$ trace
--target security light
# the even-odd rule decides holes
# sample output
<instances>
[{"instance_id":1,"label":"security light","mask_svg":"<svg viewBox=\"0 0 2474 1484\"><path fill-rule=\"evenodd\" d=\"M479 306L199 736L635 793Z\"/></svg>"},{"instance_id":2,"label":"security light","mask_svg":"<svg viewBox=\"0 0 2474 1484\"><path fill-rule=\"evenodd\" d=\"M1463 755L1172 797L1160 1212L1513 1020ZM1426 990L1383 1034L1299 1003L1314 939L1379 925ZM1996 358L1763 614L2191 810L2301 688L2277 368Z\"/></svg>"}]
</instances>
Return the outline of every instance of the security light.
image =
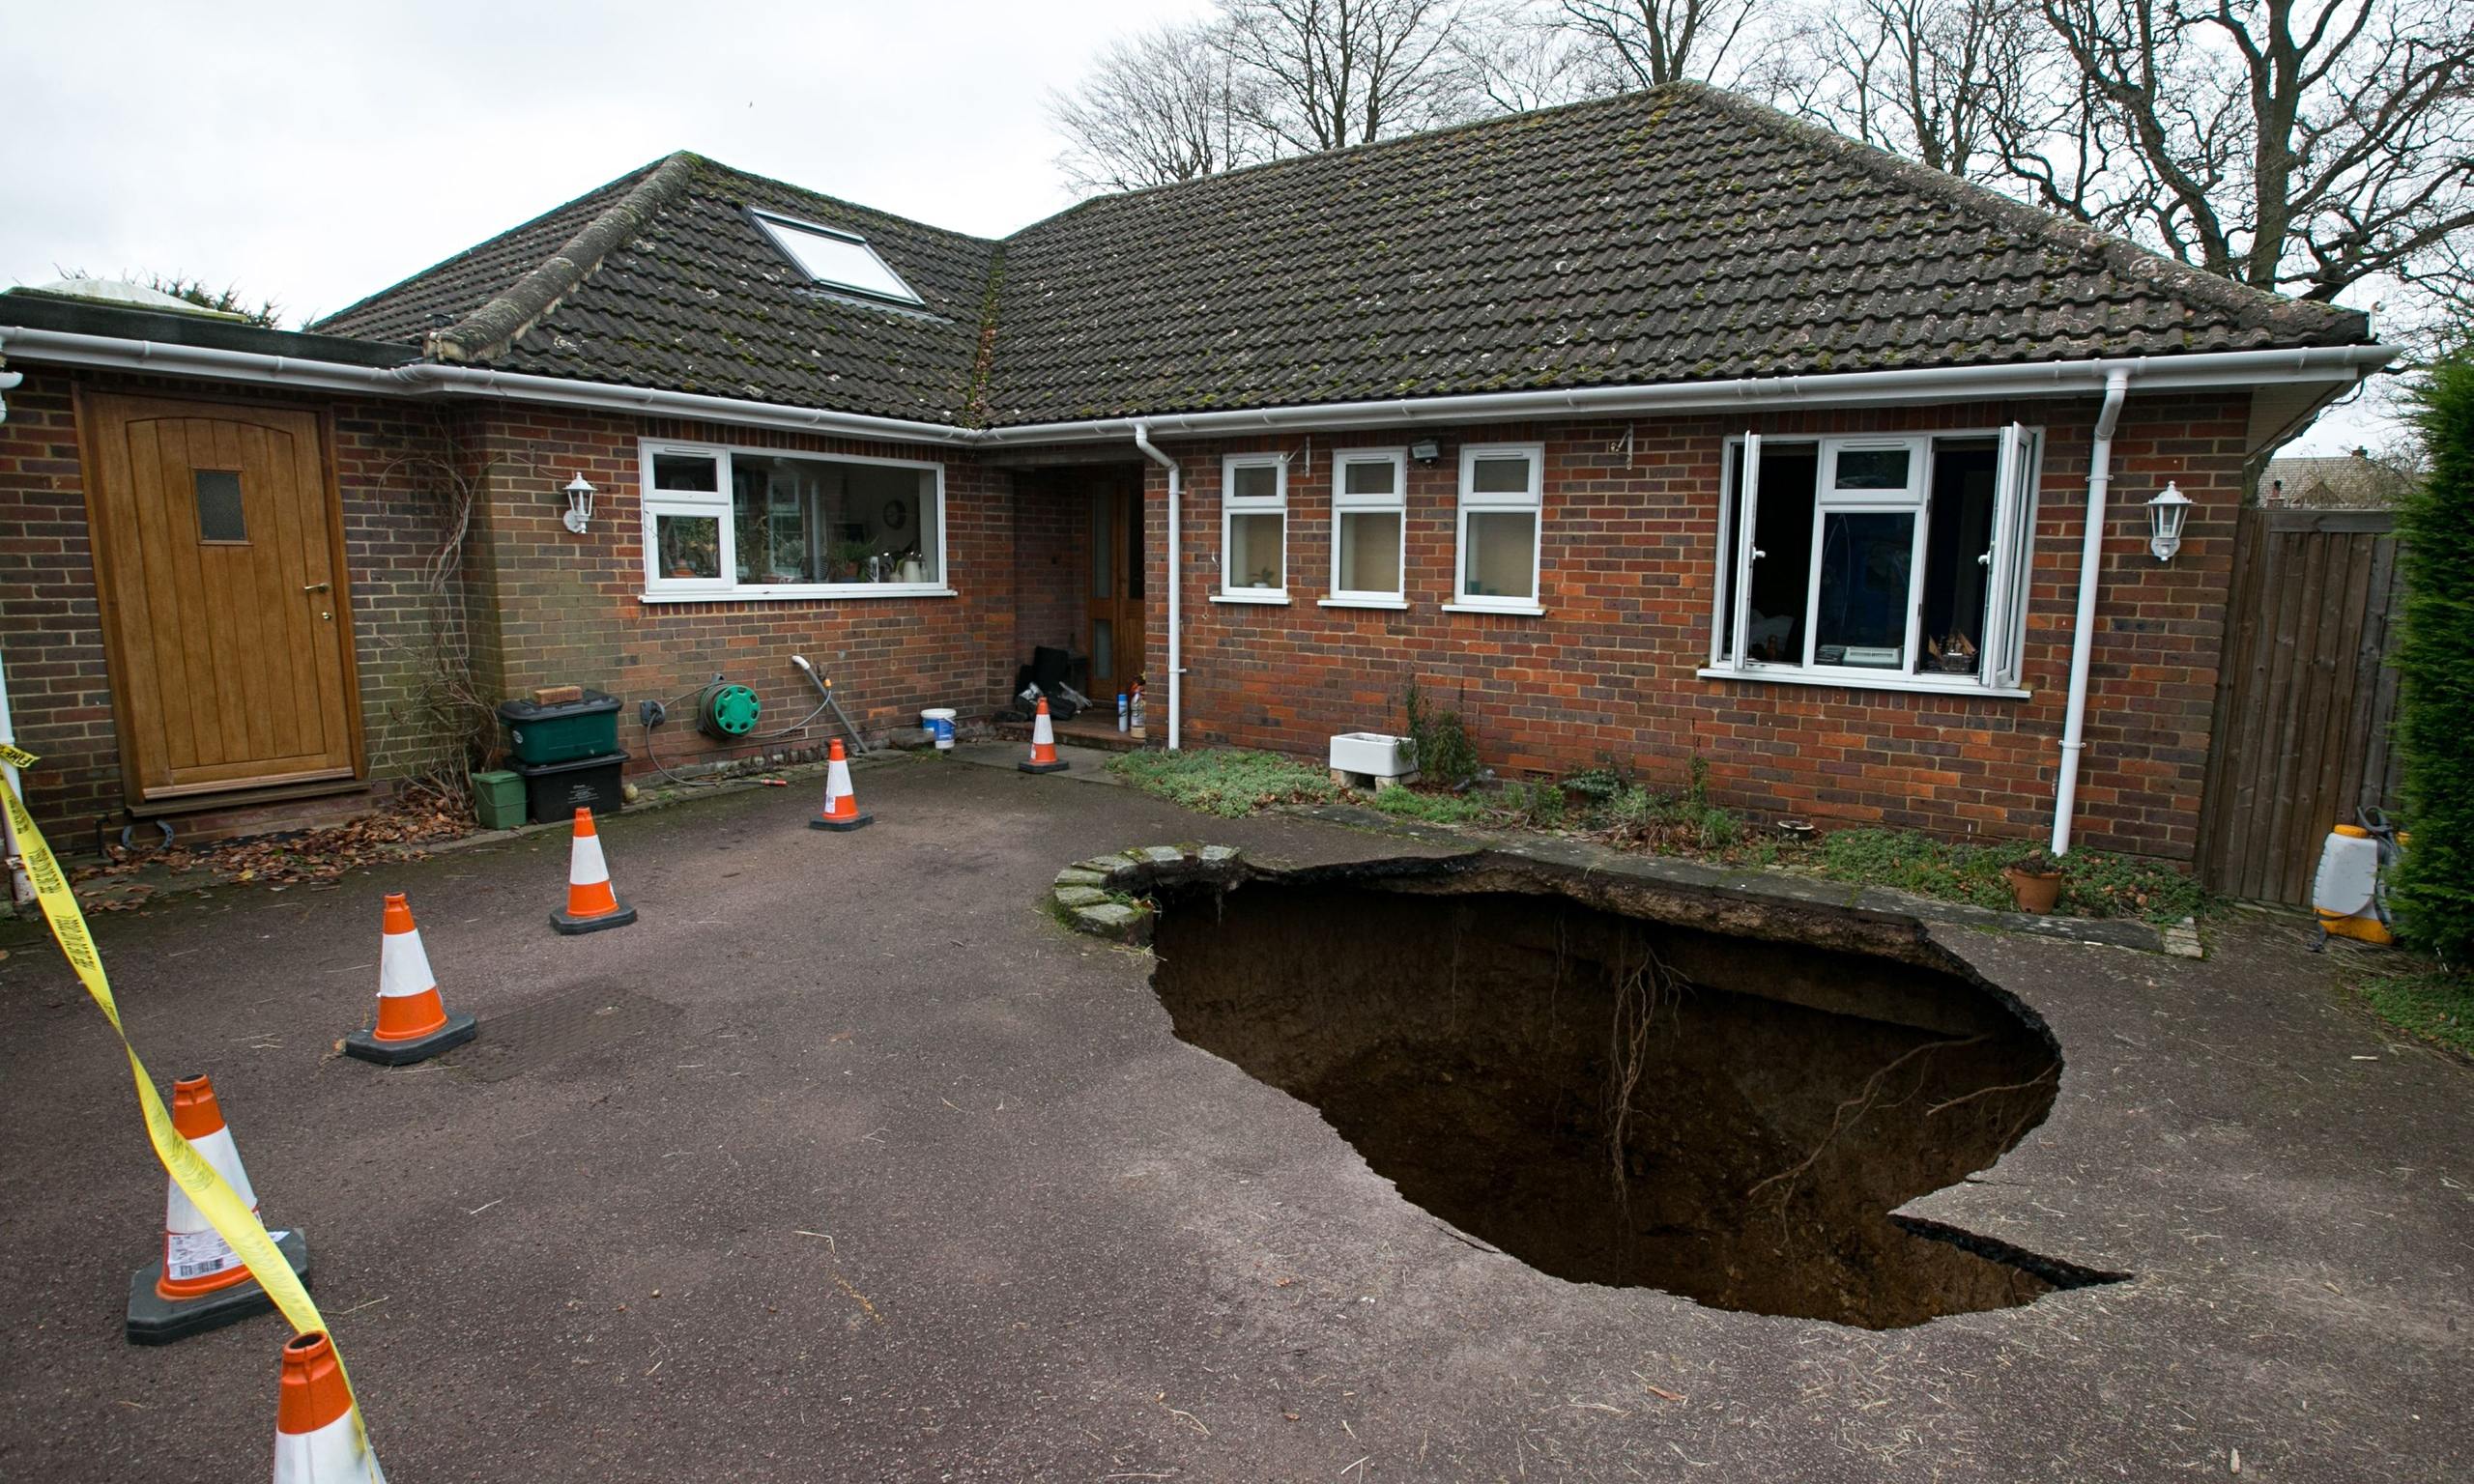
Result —
<instances>
[{"instance_id":1,"label":"security light","mask_svg":"<svg viewBox=\"0 0 2474 1484\"><path fill-rule=\"evenodd\" d=\"M2179 492L2176 484L2170 482L2167 487L2147 502L2151 525L2150 550L2160 562L2170 562L2178 550L2182 531L2192 501Z\"/></svg>"}]
</instances>

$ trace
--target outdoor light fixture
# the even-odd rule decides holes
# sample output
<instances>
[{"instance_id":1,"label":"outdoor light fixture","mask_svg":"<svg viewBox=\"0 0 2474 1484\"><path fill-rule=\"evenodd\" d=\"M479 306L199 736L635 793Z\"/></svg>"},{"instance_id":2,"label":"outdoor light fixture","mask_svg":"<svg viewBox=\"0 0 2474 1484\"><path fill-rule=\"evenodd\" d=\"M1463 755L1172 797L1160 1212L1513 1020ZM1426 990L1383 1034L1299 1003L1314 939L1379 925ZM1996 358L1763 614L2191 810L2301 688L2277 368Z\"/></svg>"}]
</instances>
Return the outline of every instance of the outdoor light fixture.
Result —
<instances>
[{"instance_id":1,"label":"outdoor light fixture","mask_svg":"<svg viewBox=\"0 0 2474 1484\"><path fill-rule=\"evenodd\" d=\"M0 392L14 390L23 381L22 373L7 371L0 371ZM0 422L5 422L7 414L5 399L0 399Z\"/></svg>"},{"instance_id":2,"label":"outdoor light fixture","mask_svg":"<svg viewBox=\"0 0 2474 1484\"><path fill-rule=\"evenodd\" d=\"M2151 523L2150 550L2159 561L2170 562L2178 550L2182 531L2192 501L2178 491L2177 485L2170 481L2168 486L2146 503Z\"/></svg>"},{"instance_id":3,"label":"outdoor light fixture","mask_svg":"<svg viewBox=\"0 0 2474 1484\"><path fill-rule=\"evenodd\" d=\"M561 519L569 532L582 534L587 531L592 511L592 499L596 489L578 472L562 489L568 499L568 508Z\"/></svg>"},{"instance_id":4,"label":"outdoor light fixture","mask_svg":"<svg viewBox=\"0 0 2474 1484\"><path fill-rule=\"evenodd\" d=\"M1410 456L1422 465L1432 465L1441 457L1441 447L1438 442L1431 440L1422 440L1412 444L1409 450Z\"/></svg>"}]
</instances>

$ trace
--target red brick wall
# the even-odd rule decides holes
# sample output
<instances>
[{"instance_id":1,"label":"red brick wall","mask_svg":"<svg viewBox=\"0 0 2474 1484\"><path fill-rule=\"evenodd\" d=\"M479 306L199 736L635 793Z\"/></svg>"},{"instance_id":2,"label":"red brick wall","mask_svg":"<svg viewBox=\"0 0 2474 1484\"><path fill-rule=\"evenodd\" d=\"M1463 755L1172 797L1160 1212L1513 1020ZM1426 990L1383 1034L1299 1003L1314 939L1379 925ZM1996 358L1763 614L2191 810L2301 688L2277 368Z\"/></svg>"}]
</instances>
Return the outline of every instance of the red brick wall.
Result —
<instances>
[{"instance_id":1,"label":"red brick wall","mask_svg":"<svg viewBox=\"0 0 2474 1484\"><path fill-rule=\"evenodd\" d=\"M447 427L440 410L407 403L314 396L156 378L72 371L18 358L10 367L25 375L0 426L0 654L5 654L13 724L20 745L43 758L25 778L30 808L66 851L89 840L97 817L118 818L125 801L94 569L72 389L219 398L331 411L366 748L371 776L382 783L417 768L437 751L421 718L418 650L406 638L428 631L440 605L418 577L422 556L436 545L440 500L406 459L437 455L446 446ZM185 834L216 834L214 819L190 815L180 824ZM291 821L281 813L257 815L261 828Z\"/></svg>"},{"instance_id":2,"label":"red brick wall","mask_svg":"<svg viewBox=\"0 0 2474 1484\"><path fill-rule=\"evenodd\" d=\"M495 404L470 414L473 455L487 468L489 498L475 531L472 603L496 628L483 671L494 695L520 695L535 686L577 682L625 699L618 738L640 773L651 766L634 702L647 698L670 700L700 688L716 672L756 689L764 707L758 734L786 728L816 704L816 693L789 657L802 652L834 681L843 707L871 735L917 734L920 708L944 704L981 715L999 701L1016 666L1014 503L1010 475L982 467L966 453L532 406ZM947 582L961 596L645 602L638 440L648 437L817 452L935 460L945 463ZM677 700L656 737L666 766L820 750L835 731L829 714L792 736L723 746L694 730L691 700ZM600 490L590 529L581 537L564 530L560 487L578 471Z\"/></svg>"},{"instance_id":3,"label":"red brick wall","mask_svg":"<svg viewBox=\"0 0 2474 1484\"><path fill-rule=\"evenodd\" d=\"M1658 781L1681 782L1698 752L1719 801L1740 808L1961 834L2034 839L2050 829L2094 411L2093 399L1929 409L1417 429L1443 442L1443 458L1409 470L1408 612L1328 610L1331 449L1399 445L1405 434L1318 435L1291 470L1287 608L1215 604L1223 452L1307 448L1308 437L1173 443L1186 483L1186 743L1226 741L1320 756L1333 731L1399 727L1399 692L1410 677L1471 723L1485 762L1507 773L1573 770L1615 758ZM2024 676L2029 699L1971 699L1698 677L1710 652L1722 439L1749 427L1770 438L1835 432L1992 428L2018 418L2046 430ZM2185 861L2193 854L2241 476L2247 396L2132 396L2118 431L2080 795L2079 842ZM1467 442L1544 441L1547 450L1540 617L1443 614L1453 577L1458 445ZM2171 477L2196 501L2175 562L2161 566L2146 553L2144 500ZM1165 542L1154 541L1152 670L1165 674ZM1165 499L1165 471L1152 471L1153 499Z\"/></svg>"}]
</instances>

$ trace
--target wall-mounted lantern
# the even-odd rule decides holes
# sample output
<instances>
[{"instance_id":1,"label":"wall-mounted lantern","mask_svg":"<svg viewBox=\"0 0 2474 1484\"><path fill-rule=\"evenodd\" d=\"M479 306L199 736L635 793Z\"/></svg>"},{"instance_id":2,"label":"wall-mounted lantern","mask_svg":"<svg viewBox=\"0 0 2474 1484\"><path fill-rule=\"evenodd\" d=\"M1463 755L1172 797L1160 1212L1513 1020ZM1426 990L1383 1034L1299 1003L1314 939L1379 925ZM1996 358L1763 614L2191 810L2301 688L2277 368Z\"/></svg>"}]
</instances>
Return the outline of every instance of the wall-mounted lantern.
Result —
<instances>
[{"instance_id":1,"label":"wall-mounted lantern","mask_svg":"<svg viewBox=\"0 0 2474 1484\"><path fill-rule=\"evenodd\" d=\"M592 503L595 488L579 472L562 488L568 502L568 508L562 517L562 523L571 533L582 534L587 531L592 514Z\"/></svg>"},{"instance_id":2,"label":"wall-mounted lantern","mask_svg":"<svg viewBox=\"0 0 2474 1484\"><path fill-rule=\"evenodd\" d=\"M2169 482L2168 486L2146 503L2151 523L2150 550L2160 562L2170 562L2178 550L2187 515L2193 502L2179 492L2176 484Z\"/></svg>"},{"instance_id":3,"label":"wall-mounted lantern","mask_svg":"<svg viewBox=\"0 0 2474 1484\"><path fill-rule=\"evenodd\" d=\"M22 373L8 371L0 371L0 394L14 389L22 383L23 378ZM5 398L0 398L0 422L5 422L7 414Z\"/></svg>"}]
</instances>

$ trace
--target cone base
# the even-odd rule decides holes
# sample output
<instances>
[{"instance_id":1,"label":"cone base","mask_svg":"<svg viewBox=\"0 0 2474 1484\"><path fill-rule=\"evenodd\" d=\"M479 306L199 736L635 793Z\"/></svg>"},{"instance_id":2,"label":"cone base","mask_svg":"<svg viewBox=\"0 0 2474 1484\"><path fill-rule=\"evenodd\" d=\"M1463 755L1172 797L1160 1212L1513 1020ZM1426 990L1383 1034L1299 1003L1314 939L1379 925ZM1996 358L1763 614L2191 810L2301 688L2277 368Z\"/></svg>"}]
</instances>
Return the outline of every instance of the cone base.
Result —
<instances>
[{"instance_id":1,"label":"cone base","mask_svg":"<svg viewBox=\"0 0 2474 1484\"><path fill-rule=\"evenodd\" d=\"M809 820L809 828L840 832L855 831L873 822L873 814L863 813L853 817L846 819L830 819L820 816Z\"/></svg>"},{"instance_id":2,"label":"cone base","mask_svg":"<svg viewBox=\"0 0 2474 1484\"><path fill-rule=\"evenodd\" d=\"M550 913L551 926L561 935L575 935L626 926L637 921L637 910L622 898L617 898L617 907L615 911L590 917L578 918L563 911Z\"/></svg>"},{"instance_id":3,"label":"cone base","mask_svg":"<svg viewBox=\"0 0 2474 1484\"><path fill-rule=\"evenodd\" d=\"M195 1298L167 1300L155 1290L163 1269L159 1258L132 1273L124 1337L131 1344L163 1345L273 1310L273 1302L253 1278ZM306 1281L310 1271L309 1254L302 1232L290 1230L269 1233L296 1274Z\"/></svg>"},{"instance_id":4,"label":"cone base","mask_svg":"<svg viewBox=\"0 0 2474 1484\"><path fill-rule=\"evenodd\" d=\"M400 1041L382 1040L365 1028L343 1039L346 1055L383 1066L402 1066L421 1062L472 1041L477 1033L477 1023L474 1013L449 1011L445 1025L427 1036Z\"/></svg>"},{"instance_id":5,"label":"cone base","mask_svg":"<svg viewBox=\"0 0 2474 1484\"><path fill-rule=\"evenodd\" d=\"M1070 766L1068 762L1060 759L1052 762L1039 763L1024 761L1018 763L1018 768L1024 773L1045 774L1066 771Z\"/></svg>"}]
</instances>

